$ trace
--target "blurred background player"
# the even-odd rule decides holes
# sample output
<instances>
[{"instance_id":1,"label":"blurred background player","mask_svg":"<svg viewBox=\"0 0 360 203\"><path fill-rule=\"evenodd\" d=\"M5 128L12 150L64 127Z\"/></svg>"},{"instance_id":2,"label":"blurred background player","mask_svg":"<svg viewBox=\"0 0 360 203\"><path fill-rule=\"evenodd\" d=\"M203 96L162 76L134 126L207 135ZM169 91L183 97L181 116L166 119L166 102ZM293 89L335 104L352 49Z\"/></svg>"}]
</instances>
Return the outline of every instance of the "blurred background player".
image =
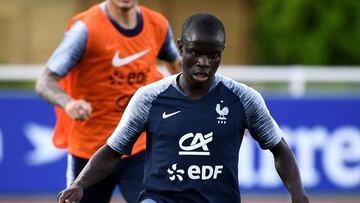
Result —
<instances>
[{"instance_id":1,"label":"blurred background player","mask_svg":"<svg viewBox=\"0 0 360 203\"><path fill-rule=\"evenodd\" d=\"M54 144L58 147L68 149L67 184L69 185L77 176L94 152L104 144L115 128L129 100L138 88L162 78L162 74L157 70L156 65L157 58L164 61L168 71L172 74L180 71L181 61L172 37L172 32L169 24L164 16L143 6L139 6L137 0L107 0L71 18L62 41L47 63L47 67L38 80L36 86L37 93L56 107L57 121L53 139ZM120 186L124 198L129 202L135 202L142 188L145 141L145 136L141 136L133 149L132 156L123 158L108 177L96 185L84 191L84 197L81 202L92 202L96 203L109 202L115 185Z\"/></svg>"},{"instance_id":2,"label":"blurred background player","mask_svg":"<svg viewBox=\"0 0 360 203\"><path fill-rule=\"evenodd\" d=\"M139 89L131 100L117 128L104 146L97 151L72 185L60 193L58 202L61 203L81 200L82 190L94 184L107 174L117 162L119 155L131 153L132 146L145 128L148 135L147 142L144 184L145 189L138 200L143 203L160 203L191 202L201 203L220 202L240 202L240 196L238 174L238 164L239 150L242 142L245 129L248 129L252 136L263 149L269 149L273 155L277 172L291 195L292 203L308 203L309 201L303 187L298 168L291 149L282 137L282 133L278 125L272 117L261 95L253 89L226 77L216 74L225 45L225 31L222 22L214 16L206 13L191 15L184 23L181 37L178 41L180 53L183 59L183 72L146 86Z\"/></svg>"}]
</instances>

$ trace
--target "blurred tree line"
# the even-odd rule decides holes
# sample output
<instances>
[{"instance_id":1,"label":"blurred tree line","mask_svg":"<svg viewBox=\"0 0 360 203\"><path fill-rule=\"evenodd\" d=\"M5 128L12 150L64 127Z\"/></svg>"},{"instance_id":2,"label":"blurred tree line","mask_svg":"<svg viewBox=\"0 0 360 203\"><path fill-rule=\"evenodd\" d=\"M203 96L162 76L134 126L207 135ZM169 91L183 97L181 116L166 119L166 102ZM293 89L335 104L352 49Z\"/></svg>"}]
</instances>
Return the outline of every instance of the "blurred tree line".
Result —
<instances>
[{"instance_id":1,"label":"blurred tree line","mask_svg":"<svg viewBox=\"0 0 360 203\"><path fill-rule=\"evenodd\" d=\"M295 64L318 65L360 65L360 0L354 0L274 0L268 1L256 0L254 5L255 15L255 19L254 57L254 64Z\"/></svg>"}]
</instances>

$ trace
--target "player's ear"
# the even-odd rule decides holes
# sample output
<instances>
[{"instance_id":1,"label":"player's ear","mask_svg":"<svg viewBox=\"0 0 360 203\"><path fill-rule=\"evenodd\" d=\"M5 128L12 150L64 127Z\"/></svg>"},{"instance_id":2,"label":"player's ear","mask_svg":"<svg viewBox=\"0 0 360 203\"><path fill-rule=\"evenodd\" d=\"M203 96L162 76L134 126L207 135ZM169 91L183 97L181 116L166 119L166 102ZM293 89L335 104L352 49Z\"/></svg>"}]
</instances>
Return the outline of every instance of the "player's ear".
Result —
<instances>
[{"instance_id":1,"label":"player's ear","mask_svg":"<svg viewBox=\"0 0 360 203\"><path fill-rule=\"evenodd\" d=\"M184 45L182 40L180 39L178 39L177 42L180 55L183 56L183 47Z\"/></svg>"}]
</instances>

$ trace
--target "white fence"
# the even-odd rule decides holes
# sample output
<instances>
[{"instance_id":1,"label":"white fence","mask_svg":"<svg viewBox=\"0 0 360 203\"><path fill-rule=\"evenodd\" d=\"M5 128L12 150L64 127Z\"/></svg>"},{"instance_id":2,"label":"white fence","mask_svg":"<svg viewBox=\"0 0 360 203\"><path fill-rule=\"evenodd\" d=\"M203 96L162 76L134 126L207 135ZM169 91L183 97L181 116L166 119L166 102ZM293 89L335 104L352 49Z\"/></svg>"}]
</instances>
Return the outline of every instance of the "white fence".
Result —
<instances>
[{"instance_id":1,"label":"white fence","mask_svg":"<svg viewBox=\"0 0 360 203\"><path fill-rule=\"evenodd\" d=\"M301 66L297 65L291 66L254 66L232 65L224 65L219 68L219 73L232 78L238 81L253 83L284 83L288 84L289 93L294 96L302 96L306 91L306 86L308 82L319 83L337 83L341 84L352 83L356 83L360 84L360 66L339 66L335 67L319 66ZM37 79L45 65L40 64L27 65L11 64L13 65L0 65L0 81L32 81ZM167 73L164 67L160 66L160 70L166 75Z\"/></svg>"}]
</instances>

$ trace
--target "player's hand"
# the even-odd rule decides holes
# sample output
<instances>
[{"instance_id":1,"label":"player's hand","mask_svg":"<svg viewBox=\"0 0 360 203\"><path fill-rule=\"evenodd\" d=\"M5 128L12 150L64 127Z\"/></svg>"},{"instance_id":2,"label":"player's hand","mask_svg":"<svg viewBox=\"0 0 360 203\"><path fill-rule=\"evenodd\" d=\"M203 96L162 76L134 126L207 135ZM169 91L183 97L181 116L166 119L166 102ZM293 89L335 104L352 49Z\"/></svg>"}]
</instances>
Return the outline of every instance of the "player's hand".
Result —
<instances>
[{"instance_id":1,"label":"player's hand","mask_svg":"<svg viewBox=\"0 0 360 203\"><path fill-rule=\"evenodd\" d=\"M64 109L66 112L72 119L77 120L87 120L91 115L92 109L91 104L84 100L72 100L66 104L64 108Z\"/></svg>"},{"instance_id":2,"label":"player's hand","mask_svg":"<svg viewBox=\"0 0 360 203\"><path fill-rule=\"evenodd\" d=\"M79 202L81 199L83 195L83 189L79 186L71 186L67 188L59 193L57 198L57 202L60 203L68 203Z\"/></svg>"}]
</instances>

